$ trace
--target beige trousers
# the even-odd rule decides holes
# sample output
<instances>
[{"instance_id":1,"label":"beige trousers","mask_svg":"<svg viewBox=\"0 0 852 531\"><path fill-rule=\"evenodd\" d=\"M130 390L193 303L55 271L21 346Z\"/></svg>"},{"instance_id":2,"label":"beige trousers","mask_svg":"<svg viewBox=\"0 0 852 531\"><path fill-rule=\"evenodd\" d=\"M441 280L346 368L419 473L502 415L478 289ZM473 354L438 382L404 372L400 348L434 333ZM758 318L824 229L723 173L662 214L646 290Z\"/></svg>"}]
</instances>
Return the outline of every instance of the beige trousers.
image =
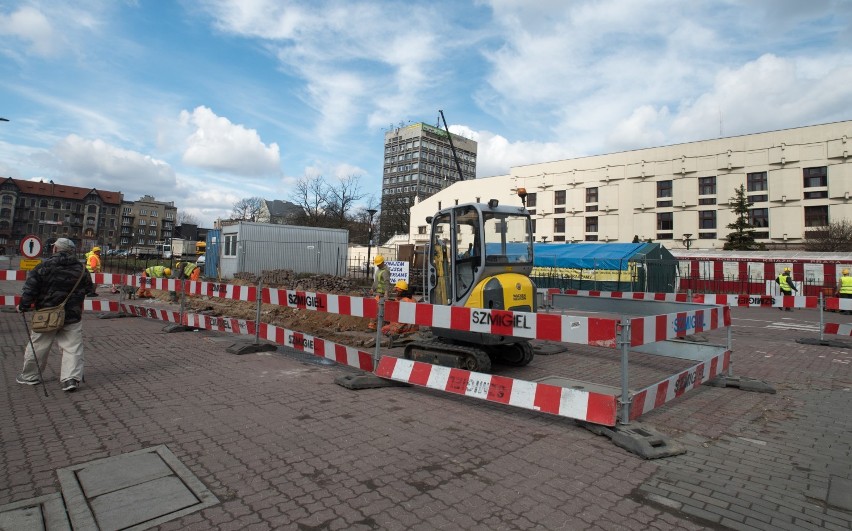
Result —
<instances>
[{"instance_id":1,"label":"beige trousers","mask_svg":"<svg viewBox=\"0 0 852 531\"><path fill-rule=\"evenodd\" d=\"M45 368L50 349L55 341L62 353L60 381L71 379L82 381L84 364L84 355L82 325L82 321L66 325L61 329L54 332L46 333L31 332L32 345L28 340L25 351L22 375L25 379L38 379L39 373L36 363L36 358ZM33 345L36 351L36 356L33 355Z\"/></svg>"}]
</instances>

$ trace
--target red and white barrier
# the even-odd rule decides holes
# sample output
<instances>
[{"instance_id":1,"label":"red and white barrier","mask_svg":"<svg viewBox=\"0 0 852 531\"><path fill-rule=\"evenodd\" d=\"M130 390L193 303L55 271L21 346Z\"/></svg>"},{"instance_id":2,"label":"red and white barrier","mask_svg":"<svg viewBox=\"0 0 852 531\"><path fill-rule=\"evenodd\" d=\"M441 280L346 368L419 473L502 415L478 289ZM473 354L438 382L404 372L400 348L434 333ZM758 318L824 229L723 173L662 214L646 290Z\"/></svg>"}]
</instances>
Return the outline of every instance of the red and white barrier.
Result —
<instances>
[{"instance_id":1,"label":"red and white barrier","mask_svg":"<svg viewBox=\"0 0 852 531\"><path fill-rule=\"evenodd\" d=\"M637 346L695 334L731 325L730 307L725 306L721 308L711 308L703 310L697 310L630 319L631 331L631 346Z\"/></svg>"},{"instance_id":2,"label":"red and white barrier","mask_svg":"<svg viewBox=\"0 0 852 531\"><path fill-rule=\"evenodd\" d=\"M823 332L827 334L847 336L852 336L852 324L825 323Z\"/></svg>"},{"instance_id":3,"label":"red and white barrier","mask_svg":"<svg viewBox=\"0 0 852 531\"><path fill-rule=\"evenodd\" d=\"M256 326L254 321L243 320L234 318L211 316L201 314L189 313L184 315L183 325L191 327L245 335L255 335Z\"/></svg>"},{"instance_id":4,"label":"red and white barrier","mask_svg":"<svg viewBox=\"0 0 852 531\"><path fill-rule=\"evenodd\" d=\"M0 270L0 280L15 281L25 281L27 277L27 271L21 270Z\"/></svg>"},{"instance_id":5,"label":"red and white barrier","mask_svg":"<svg viewBox=\"0 0 852 531\"><path fill-rule=\"evenodd\" d=\"M378 302L373 298L319 293L271 288L263 288L260 299L264 303L298 309L323 312L335 314L375 318L378 310Z\"/></svg>"},{"instance_id":6,"label":"red and white barrier","mask_svg":"<svg viewBox=\"0 0 852 531\"><path fill-rule=\"evenodd\" d=\"M825 310L844 311L852 311L852 298L845 298L831 297L825 299Z\"/></svg>"},{"instance_id":7,"label":"red and white barrier","mask_svg":"<svg viewBox=\"0 0 852 531\"><path fill-rule=\"evenodd\" d=\"M727 373L730 363L731 351L726 351L711 359L698 364L669 378L642 390L633 395L631 402L629 416L630 420L634 420L640 416L676 398L723 373Z\"/></svg>"},{"instance_id":8,"label":"red and white barrier","mask_svg":"<svg viewBox=\"0 0 852 531\"><path fill-rule=\"evenodd\" d=\"M195 295L203 295L241 301L249 301L253 302L257 300L257 286L244 286L221 283L193 281L186 281L184 289L186 294ZM180 289L167 288L170 291L176 291ZM165 288L155 288L158 289L167 289Z\"/></svg>"},{"instance_id":9,"label":"red and white barrier","mask_svg":"<svg viewBox=\"0 0 852 531\"><path fill-rule=\"evenodd\" d=\"M181 324L180 313L165 309L153 308L144 306L125 304L121 304L120 307L121 311L136 316L145 317L174 323Z\"/></svg>"},{"instance_id":10,"label":"red and white barrier","mask_svg":"<svg viewBox=\"0 0 852 531\"><path fill-rule=\"evenodd\" d=\"M0 296L0 305L5 306L10 306L17 307L20 302L20 296L14 295L10 295L8 296Z\"/></svg>"},{"instance_id":11,"label":"red and white barrier","mask_svg":"<svg viewBox=\"0 0 852 531\"><path fill-rule=\"evenodd\" d=\"M638 300L646 300L670 302L690 302L686 293L663 293L641 292L608 292L589 290L564 290L563 294L570 295L576 295L609 298L614 298Z\"/></svg>"},{"instance_id":12,"label":"red and white barrier","mask_svg":"<svg viewBox=\"0 0 852 531\"><path fill-rule=\"evenodd\" d=\"M381 358L376 375L384 378L479 399L614 427L616 422L617 400L614 396L509 378L434 365L398 358L385 356Z\"/></svg>"},{"instance_id":13,"label":"red and white barrier","mask_svg":"<svg viewBox=\"0 0 852 531\"><path fill-rule=\"evenodd\" d=\"M120 310L119 302L115 301L96 299L84 299L83 311L93 311L104 312L108 311L112 312L116 312Z\"/></svg>"}]
</instances>

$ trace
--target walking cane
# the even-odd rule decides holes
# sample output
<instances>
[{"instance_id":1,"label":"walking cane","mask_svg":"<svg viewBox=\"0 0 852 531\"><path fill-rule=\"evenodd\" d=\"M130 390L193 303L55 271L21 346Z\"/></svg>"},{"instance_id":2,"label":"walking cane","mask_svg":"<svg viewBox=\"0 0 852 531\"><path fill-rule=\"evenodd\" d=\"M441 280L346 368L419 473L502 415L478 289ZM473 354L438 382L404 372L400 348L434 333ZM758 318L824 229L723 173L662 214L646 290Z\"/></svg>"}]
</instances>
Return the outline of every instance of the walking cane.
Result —
<instances>
[{"instance_id":1,"label":"walking cane","mask_svg":"<svg viewBox=\"0 0 852 531\"><path fill-rule=\"evenodd\" d=\"M42 386L44 391L45 397L48 397L48 392L42 375L42 371L36 352L28 326L25 315L25 312L22 311L21 313L25 326L26 333L33 351L33 355L38 371L40 382Z\"/></svg>"}]
</instances>

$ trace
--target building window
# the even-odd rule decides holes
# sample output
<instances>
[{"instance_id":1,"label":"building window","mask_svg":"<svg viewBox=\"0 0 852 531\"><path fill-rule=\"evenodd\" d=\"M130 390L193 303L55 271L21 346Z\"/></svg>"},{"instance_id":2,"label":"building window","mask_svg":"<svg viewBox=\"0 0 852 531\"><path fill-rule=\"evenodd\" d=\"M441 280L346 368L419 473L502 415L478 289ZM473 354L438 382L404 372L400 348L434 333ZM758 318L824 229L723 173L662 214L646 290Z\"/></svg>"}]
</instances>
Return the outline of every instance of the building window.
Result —
<instances>
[{"instance_id":1,"label":"building window","mask_svg":"<svg viewBox=\"0 0 852 531\"><path fill-rule=\"evenodd\" d=\"M712 205L716 204L716 198L699 198L698 203L700 205Z\"/></svg>"},{"instance_id":2,"label":"building window","mask_svg":"<svg viewBox=\"0 0 852 531\"><path fill-rule=\"evenodd\" d=\"M553 241L556 242L565 242L565 236L563 235L556 235L553 237Z\"/></svg>"},{"instance_id":3,"label":"building window","mask_svg":"<svg viewBox=\"0 0 852 531\"><path fill-rule=\"evenodd\" d=\"M749 222L752 227L757 228L769 228L768 209L766 208L761 208L759 209L753 209L749 210Z\"/></svg>"},{"instance_id":4,"label":"building window","mask_svg":"<svg viewBox=\"0 0 852 531\"><path fill-rule=\"evenodd\" d=\"M557 233L564 233L565 231L565 219L563 218L558 218L554 219L554 232Z\"/></svg>"},{"instance_id":5,"label":"building window","mask_svg":"<svg viewBox=\"0 0 852 531\"><path fill-rule=\"evenodd\" d=\"M747 199L749 203L753 203L766 202L768 201L768 195L766 194L758 194L754 195L749 195Z\"/></svg>"},{"instance_id":6,"label":"building window","mask_svg":"<svg viewBox=\"0 0 852 531\"><path fill-rule=\"evenodd\" d=\"M663 213L657 213L657 231L673 231L673 213L669 212L665 212Z\"/></svg>"},{"instance_id":7,"label":"building window","mask_svg":"<svg viewBox=\"0 0 852 531\"><path fill-rule=\"evenodd\" d=\"M529 193L526 199L528 208L531 208L536 206L536 193Z\"/></svg>"},{"instance_id":8,"label":"building window","mask_svg":"<svg viewBox=\"0 0 852 531\"><path fill-rule=\"evenodd\" d=\"M594 216L595 217L587 217L585 222L586 226L586 233L598 233L598 217Z\"/></svg>"},{"instance_id":9,"label":"building window","mask_svg":"<svg viewBox=\"0 0 852 531\"><path fill-rule=\"evenodd\" d=\"M423 235L427 234L427 226L418 226L418 234Z\"/></svg>"},{"instance_id":10,"label":"building window","mask_svg":"<svg viewBox=\"0 0 852 531\"><path fill-rule=\"evenodd\" d=\"M566 201L566 191L562 190L558 191L555 191L554 202L555 205L564 205Z\"/></svg>"},{"instance_id":11,"label":"building window","mask_svg":"<svg viewBox=\"0 0 852 531\"><path fill-rule=\"evenodd\" d=\"M699 232L698 237L700 239L716 239L717 237L717 233L715 232Z\"/></svg>"},{"instance_id":12,"label":"building window","mask_svg":"<svg viewBox=\"0 0 852 531\"><path fill-rule=\"evenodd\" d=\"M823 190L807 190L810 188L827 188L827 167L821 167L803 168L803 175L804 199L809 199L828 198L828 193L827 189Z\"/></svg>"},{"instance_id":13,"label":"building window","mask_svg":"<svg viewBox=\"0 0 852 531\"><path fill-rule=\"evenodd\" d=\"M596 187L586 188L586 203L598 203L598 188Z\"/></svg>"},{"instance_id":14,"label":"building window","mask_svg":"<svg viewBox=\"0 0 852 531\"><path fill-rule=\"evenodd\" d=\"M702 177L698 179L699 195L716 195L716 176L711 177Z\"/></svg>"},{"instance_id":15,"label":"building window","mask_svg":"<svg viewBox=\"0 0 852 531\"><path fill-rule=\"evenodd\" d=\"M224 241L223 256L236 256L237 242L237 235L224 235Z\"/></svg>"},{"instance_id":16,"label":"building window","mask_svg":"<svg viewBox=\"0 0 852 531\"><path fill-rule=\"evenodd\" d=\"M827 167L821 167L803 168L804 184L804 188L815 187L823 187L827 186Z\"/></svg>"},{"instance_id":17,"label":"building window","mask_svg":"<svg viewBox=\"0 0 852 531\"><path fill-rule=\"evenodd\" d=\"M767 172L756 172L752 173L747 173L747 192L764 191L768 190L767 179Z\"/></svg>"},{"instance_id":18,"label":"building window","mask_svg":"<svg viewBox=\"0 0 852 531\"><path fill-rule=\"evenodd\" d=\"M806 227L822 227L828 225L828 205L824 206L819 206L805 207L805 218L804 222Z\"/></svg>"},{"instance_id":19,"label":"building window","mask_svg":"<svg viewBox=\"0 0 852 531\"><path fill-rule=\"evenodd\" d=\"M591 241L589 242L598 241L598 236L595 234L587 234L585 237L585 241Z\"/></svg>"},{"instance_id":20,"label":"building window","mask_svg":"<svg viewBox=\"0 0 852 531\"><path fill-rule=\"evenodd\" d=\"M671 179L666 181L661 181L657 182L657 199L658 197L657 206L660 207L672 207L672 200L670 199L672 196L672 183ZM661 197L664 200L660 200Z\"/></svg>"},{"instance_id":21,"label":"building window","mask_svg":"<svg viewBox=\"0 0 852 531\"><path fill-rule=\"evenodd\" d=\"M712 210L706 211L699 211L699 229L716 229L716 211Z\"/></svg>"}]
</instances>

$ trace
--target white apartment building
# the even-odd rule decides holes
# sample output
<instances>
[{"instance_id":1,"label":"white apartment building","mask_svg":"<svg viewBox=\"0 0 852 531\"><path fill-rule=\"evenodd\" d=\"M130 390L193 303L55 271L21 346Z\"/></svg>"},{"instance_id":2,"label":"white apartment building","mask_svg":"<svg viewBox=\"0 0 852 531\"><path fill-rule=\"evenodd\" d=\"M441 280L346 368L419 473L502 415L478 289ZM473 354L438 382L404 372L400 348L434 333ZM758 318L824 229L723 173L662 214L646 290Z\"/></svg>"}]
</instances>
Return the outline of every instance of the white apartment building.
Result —
<instances>
[{"instance_id":1,"label":"white apartment building","mask_svg":"<svg viewBox=\"0 0 852 531\"><path fill-rule=\"evenodd\" d=\"M770 248L801 247L807 229L844 219L852 221L852 120L819 125L513 167L510 174L458 182L411 207L410 238L415 244L427 241L428 230L425 218L438 210L456 204L497 199L503 204L522 204L515 191L522 187L528 192L527 206L533 216L536 241L559 242L601 241L608 242L630 242L635 238L663 243L670 248L682 248L689 244L692 249L721 249L729 232L727 225L736 221L729 202L742 184L752 205L748 213L758 241Z\"/></svg>"}]
</instances>

